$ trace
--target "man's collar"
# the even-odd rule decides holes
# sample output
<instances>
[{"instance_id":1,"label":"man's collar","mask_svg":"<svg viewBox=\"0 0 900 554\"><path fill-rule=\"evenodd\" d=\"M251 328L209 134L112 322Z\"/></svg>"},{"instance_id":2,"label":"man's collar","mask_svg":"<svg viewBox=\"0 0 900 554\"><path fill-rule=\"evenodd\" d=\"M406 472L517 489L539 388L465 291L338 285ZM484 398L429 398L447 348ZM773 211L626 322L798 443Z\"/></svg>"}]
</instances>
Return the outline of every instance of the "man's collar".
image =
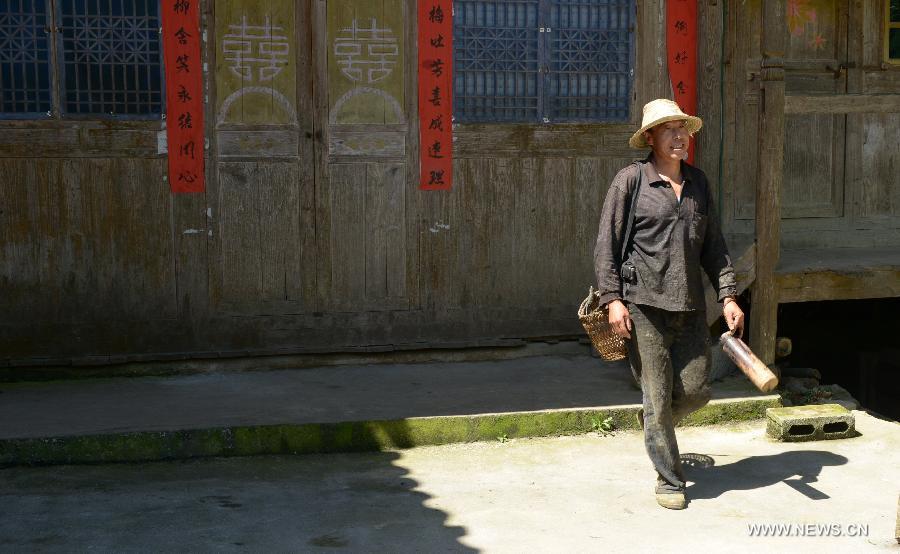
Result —
<instances>
[{"instance_id":1,"label":"man's collar","mask_svg":"<svg viewBox=\"0 0 900 554\"><path fill-rule=\"evenodd\" d=\"M652 161L652 150L642 162L642 171L647 183L652 184L664 181L656 169ZM681 172L683 180L686 182L692 181L693 173L693 166L681 160Z\"/></svg>"},{"instance_id":2,"label":"man's collar","mask_svg":"<svg viewBox=\"0 0 900 554\"><path fill-rule=\"evenodd\" d=\"M663 180L658 173L652 161L652 152L642 161L642 169L645 182L652 185Z\"/></svg>"}]
</instances>

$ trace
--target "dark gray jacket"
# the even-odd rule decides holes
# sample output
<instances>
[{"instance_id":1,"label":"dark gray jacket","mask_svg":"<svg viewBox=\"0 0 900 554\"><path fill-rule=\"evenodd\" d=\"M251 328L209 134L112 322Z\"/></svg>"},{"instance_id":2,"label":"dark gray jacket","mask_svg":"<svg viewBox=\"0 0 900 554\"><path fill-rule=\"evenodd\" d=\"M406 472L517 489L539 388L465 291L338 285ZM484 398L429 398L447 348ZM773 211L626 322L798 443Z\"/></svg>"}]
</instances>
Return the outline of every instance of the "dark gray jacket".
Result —
<instances>
[{"instance_id":1,"label":"dark gray jacket","mask_svg":"<svg viewBox=\"0 0 900 554\"><path fill-rule=\"evenodd\" d=\"M718 293L719 301L736 293L734 270L712 201L706 175L700 170L682 161L682 176L685 182L680 203L669 184L661 178L648 158L640 162L640 170L634 163L620 171L615 177L609 189L604 203L594 257L595 272L603 304L619 299L672 311L705 310L703 286L700 270L704 270ZM631 199L639 178L643 178L637 202L631 242L623 260L621 255Z\"/></svg>"}]
</instances>

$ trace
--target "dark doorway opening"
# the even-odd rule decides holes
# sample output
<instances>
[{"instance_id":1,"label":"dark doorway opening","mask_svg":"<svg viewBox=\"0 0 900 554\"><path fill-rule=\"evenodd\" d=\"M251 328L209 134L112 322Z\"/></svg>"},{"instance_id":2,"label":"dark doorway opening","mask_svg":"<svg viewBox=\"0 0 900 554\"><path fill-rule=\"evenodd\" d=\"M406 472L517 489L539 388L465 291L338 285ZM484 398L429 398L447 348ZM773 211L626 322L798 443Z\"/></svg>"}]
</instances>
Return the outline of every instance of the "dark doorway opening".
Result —
<instances>
[{"instance_id":1,"label":"dark doorway opening","mask_svg":"<svg viewBox=\"0 0 900 554\"><path fill-rule=\"evenodd\" d=\"M900 298L815 302L784 304L779 307L778 335L792 338L794 352L786 359L791 366L816 368L822 373L822 384L836 384L846 389L867 409L896 420L900 420Z\"/></svg>"}]
</instances>

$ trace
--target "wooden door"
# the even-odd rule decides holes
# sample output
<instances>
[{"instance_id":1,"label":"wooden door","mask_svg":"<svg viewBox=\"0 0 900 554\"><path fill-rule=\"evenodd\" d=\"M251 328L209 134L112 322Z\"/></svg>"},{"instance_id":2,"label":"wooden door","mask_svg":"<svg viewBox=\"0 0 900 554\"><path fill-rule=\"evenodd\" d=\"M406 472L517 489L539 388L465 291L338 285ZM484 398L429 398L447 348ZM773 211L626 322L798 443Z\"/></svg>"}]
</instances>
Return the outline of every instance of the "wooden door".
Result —
<instances>
[{"instance_id":1,"label":"wooden door","mask_svg":"<svg viewBox=\"0 0 900 554\"><path fill-rule=\"evenodd\" d=\"M416 237L414 191L416 165L409 163L412 151L409 146L414 130L407 117L414 112L416 97L414 93L415 35L412 31L416 3L409 0L344 0L340 2L317 1L314 22L317 33L315 47L317 105L316 116L324 135L320 144L316 190L316 223L319 258L317 277L318 302L322 311L335 313L405 311L415 306Z\"/></svg>"},{"instance_id":2,"label":"wooden door","mask_svg":"<svg viewBox=\"0 0 900 554\"><path fill-rule=\"evenodd\" d=\"M782 196L782 218L839 218L843 215L846 114L790 114L785 116L785 141L784 186ZM789 4L788 23L789 33L785 64L785 95L824 95L847 94L847 44L848 2L810 2Z\"/></svg>"},{"instance_id":3,"label":"wooden door","mask_svg":"<svg viewBox=\"0 0 900 554\"><path fill-rule=\"evenodd\" d=\"M843 114L787 114L785 118L784 179L782 193L782 219L830 219L835 225L844 215L845 166L847 115ZM811 1L788 3L787 23L789 35L785 60L785 94L803 96L846 94L848 58L847 40L848 12L847 2ZM755 215L755 189L757 169L756 145L758 140L760 48L759 6L749 3L737 10L731 23L733 30L746 29L734 37L737 66L734 75L735 140L732 170L734 186L734 220L753 220ZM809 224L818 229L831 224L821 221L785 225L786 235ZM738 230L750 230L747 224L738 223Z\"/></svg>"},{"instance_id":4,"label":"wooden door","mask_svg":"<svg viewBox=\"0 0 900 554\"><path fill-rule=\"evenodd\" d=\"M209 192L208 226L204 228L210 244L210 288L214 311L247 315L306 313L315 309L315 279L314 164L315 150L312 101L310 3L290 0L220 0L215 2L214 31L211 43L214 72L214 134L212 142L215 177Z\"/></svg>"}]
</instances>

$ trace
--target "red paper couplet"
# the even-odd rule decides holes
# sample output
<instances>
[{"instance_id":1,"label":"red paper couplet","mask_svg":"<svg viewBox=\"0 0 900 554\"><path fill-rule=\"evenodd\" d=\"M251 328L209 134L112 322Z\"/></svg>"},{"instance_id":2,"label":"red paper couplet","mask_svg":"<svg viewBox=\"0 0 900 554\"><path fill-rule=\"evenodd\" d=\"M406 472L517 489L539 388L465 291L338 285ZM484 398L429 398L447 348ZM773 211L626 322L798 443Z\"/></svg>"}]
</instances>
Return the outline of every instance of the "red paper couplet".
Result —
<instances>
[{"instance_id":1,"label":"red paper couplet","mask_svg":"<svg viewBox=\"0 0 900 554\"><path fill-rule=\"evenodd\" d=\"M697 115L697 39L698 35L697 0L667 0L666 36L668 68L675 100L684 112L690 115ZM688 162L693 164L694 152L694 141L690 141Z\"/></svg>"},{"instance_id":2,"label":"red paper couplet","mask_svg":"<svg viewBox=\"0 0 900 554\"><path fill-rule=\"evenodd\" d=\"M204 135L202 67L200 44L199 0L162 0L161 5L166 87L167 125L167 135L170 189L174 193L186 193L205 192L204 156Z\"/></svg>"},{"instance_id":3,"label":"red paper couplet","mask_svg":"<svg viewBox=\"0 0 900 554\"><path fill-rule=\"evenodd\" d=\"M418 81L419 88L418 93L420 125L420 190L450 190L452 183L452 0L418 0L418 54L419 58Z\"/></svg>"}]
</instances>

